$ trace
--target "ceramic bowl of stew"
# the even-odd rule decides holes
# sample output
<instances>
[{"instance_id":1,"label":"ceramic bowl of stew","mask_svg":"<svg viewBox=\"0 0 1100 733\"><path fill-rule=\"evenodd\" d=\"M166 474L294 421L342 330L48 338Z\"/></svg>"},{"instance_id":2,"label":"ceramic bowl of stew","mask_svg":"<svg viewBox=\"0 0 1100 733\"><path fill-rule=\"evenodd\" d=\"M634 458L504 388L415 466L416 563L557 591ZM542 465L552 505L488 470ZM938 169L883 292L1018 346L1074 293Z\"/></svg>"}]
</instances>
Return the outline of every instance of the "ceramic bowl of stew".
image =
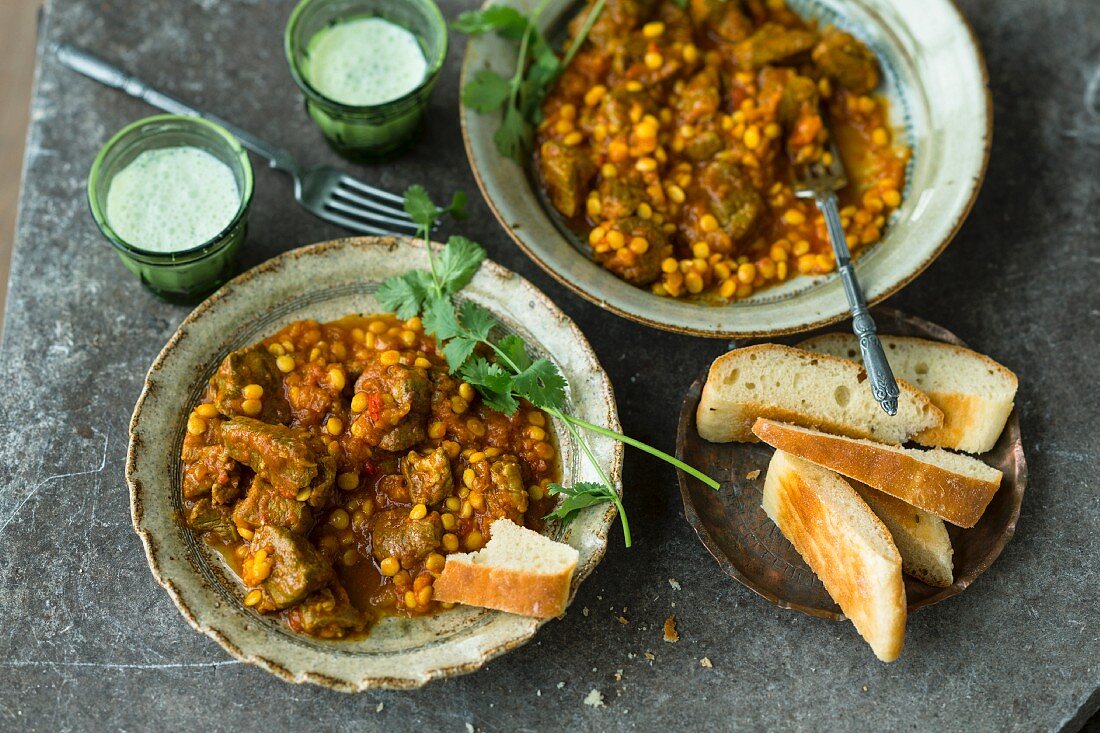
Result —
<instances>
[{"instance_id":1,"label":"ceramic bowl of stew","mask_svg":"<svg viewBox=\"0 0 1100 733\"><path fill-rule=\"evenodd\" d=\"M211 387L225 381L227 356L257 344L282 358L287 355L276 334L297 354L319 324L335 322L361 339L371 338L371 323L388 324L373 294L384 279L428 264L423 244L410 239L366 237L331 241L289 251L235 278L206 300L183 322L151 367L131 421L127 471L134 527L142 539L151 571L192 627L216 639L233 657L259 666L290 682L309 682L348 692L372 688L413 688L436 679L474 671L490 659L527 642L546 621L461 605L450 608L431 603L418 607L383 599L346 630L312 626L304 608L275 614L242 579L242 564L232 551L254 531L271 533L271 527L255 527L236 510L224 537L208 531L218 519L201 492L189 491L196 479L194 457L210 424L241 408L246 418L237 426L249 430L279 408L269 387L261 396L253 383L238 391ZM618 431L619 425L611 384L586 340L574 323L530 283L488 260L461 294L490 310L506 330L524 337L532 352L555 361L570 384L566 410L590 422ZM313 507L313 529L307 535L321 553L328 553L353 604L377 595L387 581L369 549L360 557L343 558L355 545L337 542L369 499L355 499L368 478L365 474L354 483L329 476L326 485L341 501L340 511ZM615 510L603 506L586 509L565 527L556 522L536 522L538 531L576 548L580 555L569 598L604 556ZM537 439L555 446L556 473L566 482L598 480L596 472L567 433L548 418ZM622 446L593 434L588 444L621 493ZM356 432L352 406L342 428L322 422L308 440L327 440L334 455L351 449L351 441L325 437L324 426L345 437ZM358 462L368 472L388 473L379 461L396 454L388 449ZM300 389L341 388L331 374ZM296 424L310 417L286 388ZM324 349L342 352L356 348L354 339L338 345L331 339ZM257 377L257 367L242 356L240 368ZM303 369L320 362L311 355L297 360ZM295 502L300 511L309 511L312 495ZM380 441L403 439L395 430ZM308 485L317 492L322 472ZM259 490L253 478L247 495Z\"/></svg>"},{"instance_id":2,"label":"ceramic bowl of stew","mask_svg":"<svg viewBox=\"0 0 1100 733\"><path fill-rule=\"evenodd\" d=\"M621 0L609 2L603 14L632 34L627 54L593 61L583 48L547 99L530 157L520 164L502 155L493 141L501 113L480 113L463 106L460 115L468 158L482 193L502 225L525 252L565 286L609 311L659 329L711 337L766 337L809 330L845 319L850 312L819 215L810 203L791 196L792 160L801 148L801 119L753 122L771 78L758 66L745 73L722 61L718 107L692 118L686 99L709 52L741 59L733 41L714 41L723 34L753 33L779 20L818 36L801 51L775 65L814 78L820 40L831 26L855 38L873 57L879 73L866 85L858 78L845 88L833 77L811 98L838 145L852 184L839 194L857 272L869 302L880 302L915 279L952 241L972 207L984 178L992 134L992 110L983 55L964 17L950 0L914 4L896 0L787 0L785 5L759 3L754 27L741 32L729 18L698 19L699 8L714 7L719 14L741 6L734 3L693 3L684 11L675 2L644 3ZM516 43L492 34L481 34L469 41L461 77L464 87L483 68L510 77L516 61ZM537 23L552 43L569 38L588 5L570 0L549 0ZM721 193L737 189L746 175L759 186L755 199L763 213L742 227L740 201ZM649 95L656 88L676 90L658 95L657 109L645 102L641 111L631 110L631 95ZM570 160L572 144L589 153L588 165L559 166L556 184L554 164ZM645 192L632 198L616 188L614 177L632 179ZM724 141L720 154L707 151L699 131L713 131ZM745 168L774 160L774 171L760 181ZM570 199L560 181L578 176L582 195ZM499 0L530 14L537 0ZM645 139L654 129L660 150L650 153ZM897 154L874 157L883 145ZM604 110L613 94L620 109ZM617 134L623 150L609 148ZM659 177L645 177L654 164ZM631 74L643 81L628 87Z\"/></svg>"}]
</instances>

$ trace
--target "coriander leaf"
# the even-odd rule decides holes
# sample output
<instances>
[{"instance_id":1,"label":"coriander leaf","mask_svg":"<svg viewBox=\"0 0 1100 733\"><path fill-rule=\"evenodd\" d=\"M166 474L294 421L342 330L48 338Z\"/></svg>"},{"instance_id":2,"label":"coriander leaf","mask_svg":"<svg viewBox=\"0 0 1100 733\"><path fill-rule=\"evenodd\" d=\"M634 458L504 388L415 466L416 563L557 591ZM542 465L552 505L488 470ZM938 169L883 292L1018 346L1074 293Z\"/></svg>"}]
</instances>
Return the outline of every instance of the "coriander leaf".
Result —
<instances>
[{"instance_id":1,"label":"coriander leaf","mask_svg":"<svg viewBox=\"0 0 1100 733\"><path fill-rule=\"evenodd\" d=\"M424 306L422 319L425 332L434 335L437 340L441 342L456 337L464 332L456 319L453 307L449 297L428 297Z\"/></svg>"},{"instance_id":2,"label":"coriander leaf","mask_svg":"<svg viewBox=\"0 0 1100 733\"><path fill-rule=\"evenodd\" d=\"M488 341L490 332L499 324L491 313L486 309L472 301L467 300L462 303L459 309L459 317L462 325L470 337L483 341Z\"/></svg>"},{"instance_id":3,"label":"coriander leaf","mask_svg":"<svg viewBox=\"0 0 1100 733\"><path fill-rule=\"evenodd\" d=\"M531 360L526 350L526 345L522 338L514 334L509 334L504 337L497 343L497 347L503 352L519 372L526 370L531 364Z\"/></svg>"},{"instance_id":4,"label":"coriander leaf","mask_svg":"<svg viewBox=\"0 0 1100 733\"><path fill-rule=\"evenodd\" d=\"M456 337L449 340L443 347L443 352L448 364L449 369L453 373L459 371L468 358L472 355L477 344L476 340L471 339L464 337Z\"/></svg>"},{"instance_id":5,"label":"coriander leaf","mask_svg":"<svg viewBox=\"0 0 1100 733\"><path fill-rule=\"evenodd\" d=\"M512 377L498 365L490 362L481 356L477 356L465 363L459 372L465 381L478 390L487 406L507 415L513 415L519 406L512 393L513 385Z\"/></svg>"},{"instance_id":6,"label":"coriander leaf","mask_svg":"<svg viewBox=\"0 0 1100 733\"><path fill-rule=\"evenodd\" d=\"M467 219L469 215L465 208L467 201L467 196L465 192L461 190L457 190L453 195L450 205L439 213L448 214L454 219L459 221Z\"/></svg>"},{"instance_id":7,"label":"coriander leaf","mask_svg":"<svg viewBox=\"0 0 1100 733\"><path fill-rule=\"evenodd\" d=\"M433 227L440 212L425 189L417 183L406 189L404 196L404 210L414 222L423 228L429 230Z\"/></svg>"},{"instance_id":8,"label":"coriander leaf","mask_svg":"<svg viewBox=\"0 0 1100 733\"><path fill-rule=\"evenodd\" d=\"M531 131L519 110L512 106L507 106L500 126L494 134L494 142L501 155L519 162L522 156L529 147Z\"/></svg>"},{"instance_id":9,"label":"coriander leaf","mask_svg":"<svg viewBox=\"0 0 1100 733\"><path fill-rule=\"evenodd\" d=\"M541 357L514 378L514 391L535 405L544 408L560 408L564 403L566 382L555 364Z\"/></svg>"},{"instance_id":10,"label":"coriander leaf","mask_svg":"<svg viewBox=\"0 0 1100 733\"><path fill-rule=\"evenodd\" d=\"M526 29L528 21L519 11L513 8L504 6L493 6L480 11L465 11L451 25L456 31L470 35L476 35L491 31L495 31L502 36L514 40L518 40Z\"/></svg>"},{"instance_id":11,"label":"coriander leaf","mask_svg":"<svg viewBox=\"0 0 1100 733\"><path fill-rule=\"evenodd\" d=\"M508 100L511 90L510 81L494 71L487 69L483 69L476 72L463 88L462 95L462 101L465 106L481 113L486 113L498 109Z\"/></svg>"},{"instance_id":12,"label":"coriander leaf","mask_svg":"<svg viewBox=\"0 0 1100 733\"><path fill-rule=\"evenodd\" d=\"M560 495L564 498L559 505L551 512L547 514L545 518L556 518L567 524L575 517L576 513L585 508L605 503L613 503L614 499L608 487L594 482L580 482L569 487L556 483L549 484L548 495Z\"/></svg>"},{"instance_id":13,"label":"coriander leaf","mask_svg":"<svg viewBox=\"0 0 1100 733\"><path fill-rule=\"evenodd\" d=\"M468 284L486 256L485 250L478 244L462 236L452 236L438 258L437 267L437 273L442 287L445 293L452 294L462 289Z\"/></svg>"},{"instance_id":14,"label":"coriander leaf","mask_svg":"<svg viewBox=\"0 0 1100 733\"><path fill-rule=\"evenodd\" d=\"M399 318L408 319L420 313L431 289L430 274L420 270L413 270L401 276L395 276L388 278L381 284L376 292L376 297L383 309L394 312Z\"/></svg>"},{"instance_id":15,"label":"coriander leaf","mask_svg":"<svg viewBox=\"0 0 1100 733\"><path fill-rule=\"evenodd\" d=\"M688 9L689 5L688 0L672 0L676 5L682 9Z\"/></svg>"}]
</instances>

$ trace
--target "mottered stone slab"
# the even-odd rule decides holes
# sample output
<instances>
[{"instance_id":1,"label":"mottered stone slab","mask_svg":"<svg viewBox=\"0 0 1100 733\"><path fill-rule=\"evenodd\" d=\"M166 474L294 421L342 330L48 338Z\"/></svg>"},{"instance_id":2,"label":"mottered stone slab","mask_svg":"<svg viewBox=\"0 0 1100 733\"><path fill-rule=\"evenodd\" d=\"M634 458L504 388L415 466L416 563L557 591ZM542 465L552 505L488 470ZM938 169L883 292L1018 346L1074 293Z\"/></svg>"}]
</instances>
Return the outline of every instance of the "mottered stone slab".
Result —
<instances>
[{"instance_id":1,"label":"mottered stone slab","mask_svg":"<svg viewBox=\"0 0 1100 733\"><path fill-rule=\"evenodd\" d=\"M111 133L152 109L68 72L41 51L0 364L0 729L35 731L319 729L503 731L808 729L1073 730L1100 704L1100 569L1096 476L1100 455L1095 397L1100 263L1100 110L1096 96L1100 63L1090 29L1100 28L1100 6L1087 0L981 2L961 2L987 55L995 107L994 147L984 191L956 240L928 271L888 304L943 325L1019 373L1022 426L1031 478L1016 536L997 563L963 594L911 617L902 659L889 666L878 663L850 626L777 609L723 575L685 522L673 471L635 451L627 454L625 485L636 545L627 551L613 532L610 551L565 618L547 625L531 642L470 676L439 682L415 692L373 692L349 696L310 686L293 686L230 658L215 642L190 629L149 574L139 540L131 528L123 471L127 424L147 367L187 310L158 301L141 288L99 236L84 202L85 178L95 153ZM338 163L306 116L283 59L281 34L291 0L55 0L45 10L42 36L88 47L166 90L250 129L310 164ZM679 404L690 382L726 344L656 332L607 314L558 286L518 251L481 201L465 160L457 119L457 79L464 39L452 34L451 52L419 142L395 164L350 167L358 175L395 191L420 181L441 199L457 187L470 192L472 217L460 229L550 295L585 330L614 383L627 432L672 451ZM295 246L344 234L293 206L287 180L259 164L245 267ZM661 626L669 614L677 615L680 641L663 642ZM441 2L449 19L475 2ZM593 688L603 694L604 707L582 704Z\"/></svg>"}]
</instances>

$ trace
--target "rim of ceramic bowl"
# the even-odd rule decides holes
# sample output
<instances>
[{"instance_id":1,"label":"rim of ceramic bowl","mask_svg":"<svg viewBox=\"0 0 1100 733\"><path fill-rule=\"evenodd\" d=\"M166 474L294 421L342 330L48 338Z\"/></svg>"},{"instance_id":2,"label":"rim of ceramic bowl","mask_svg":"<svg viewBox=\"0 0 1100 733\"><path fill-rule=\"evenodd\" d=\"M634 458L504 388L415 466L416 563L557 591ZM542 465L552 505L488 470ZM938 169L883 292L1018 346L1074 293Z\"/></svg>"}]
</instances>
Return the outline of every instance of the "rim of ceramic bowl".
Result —
<instances>
[{"instance_id":1,"label":"rim of ceramic bowl","mask_svg":"<svg viewBox=\"0 0 1100 733\"><path fill-rule=\"evenodd\" d=\"M376 688L415 688L434 680L474 671L493 658L527 642L547 620L461 607L430 617L440 640L413 649L384 647L397 643L403 625L370 648L378 627L362 641L326 642L299 635L243 606L236 580L178 520L179 484L171 477L178 464L187 406L180 401L196 397L224 352L256 340L256 330L271 331L303 316L301 309L345 308L347 298L361 304L357 312L369 312L369 285L355 279L352 264L385 257L405 268L426 261L423 242L393 237L349 237L290 250L236 277L195 309L181 324L151 366L132 416L126 466L134 529L141 538L152 574L192 627L214 639L235 658L261 667L290 682L308 682L347 692ZM612 386L581 330L530 282L487 259L463 294L489 308L538 347L544 344L568 344L567 353L554 352L555 360L570 379L570 410L613 430L620 430ZM590 507L556 535L582 552L571 587L570 603L582 581L594 570L606 552L609 531L616 515L612 506ZM588 441L621 496L623 445L594 434ZM564 480L589 480L595 473L561 429L557 431ZM310 257L323 272L333 272L327 291L322 277L310 277L309 287L314 299L286 275L302 271ZM520 330L520 314L541 311L540 320ZM247 312L256 314L252 324L240 323ZM419 632L431 636L434 628L424 627ZM526 330L538 327L538 339Z\"/></svg>"},{"instance_id":2,"label":"rim of ceramic bowl","mask_svg":"<svg viewBox=\"0 0 1100 733\"><path fill-rule=\"evenodd\" d=\"M460 104L460 125L468 161L483 198L500 224L522 251L562 285L589 301L615 314L644 325L676 333L714 338L763 338L793 334L827 326L847 319L850 314L837 273L810 284L804 292L796 292L782 298L788 306L797 307L802 296L825 287L830 288L827 305L831 313L779 326L736 328L703 323L714 319L698 317L679 320L655 317L651 308L628 307L617 298L606 297L606 293L619 293L629 298L629 290L637 290L653 301L692 308L697 312L719 311L747 305L710 306L685 303L649 294L604 271L585 255L577 252L595 272L594 278L605 277L600 291L560 270L551 257L546 255L541 244L527 241L527 228L507 203L499 201L490 191L500 186L498 166L516 165L493 151L492 158L480 159L471 136L471 118L477 113ZM922 260L885 286L864 288L869 306L880 303L907 286L935 261L956 236L975 204L987 171L993 137L993 107L986 62L975 32L955 0L930 0L960 31L959 42L964 43L982 99L979 112L984 119L978 138L981 154L972 172L968 171L965 198L961 197L943 234L927 251ZM460 83L463 88L473 72L473 64L487 60L474 58L479 38L471 38L466 47L460 72ZM573 246L561 230L544 201L537 208L558 236L553 245L573 250ZM557 17L543 25L552 27L574 12L580 2L567 2ZM894 33L877 12L863 1L863 12L877 18L882 30L896 40ZM486 0L482 7L503 4L517 6L533 0ZM531 188L530 196L540 198L527 168L522 168L520 174ZM869 0L883 7L904 8L903 0ZM863 254L872 255L890 242L888 228L886 237ZM914 197L918 192L908 191L905 198ZM919 11L925 13L930 9L923 4Z\"/></svg>"}]
</instances>

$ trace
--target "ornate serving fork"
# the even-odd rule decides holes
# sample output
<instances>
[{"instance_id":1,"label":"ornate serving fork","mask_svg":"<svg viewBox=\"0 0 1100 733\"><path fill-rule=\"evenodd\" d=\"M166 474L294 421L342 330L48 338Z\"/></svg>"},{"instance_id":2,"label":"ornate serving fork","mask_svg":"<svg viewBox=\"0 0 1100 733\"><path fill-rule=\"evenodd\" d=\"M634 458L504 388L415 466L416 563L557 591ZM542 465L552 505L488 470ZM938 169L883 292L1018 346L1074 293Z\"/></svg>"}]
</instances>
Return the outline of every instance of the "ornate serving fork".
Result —
<instances>
[{"instance_id":1,"label":"ornate serving fork","mask_svg":"<svg viewBox=\"0 0 1100 733\"><path fill-rule=\"evenodd\" d=\"M836 192L846 186L847 182L841 159L834 145L830 142L827 153L831 160L829 166L821 162L796 167L795 195L802 198L812 198L824 217L843 286L852 314L852 328L859 341L862 357L874 398L890 416L896 415L898 407L899 389L878 337L874 321L869 313L865 298L853 268L844 230L841 223Z\"/></svg>"},{"instance_id":2,"label":"ornate serving fork","mask_svg":"<svg viewBox=\"0 0 1100 733\"><path fill-rule=\"evenodd\" d=\"M275 148L251 134L209 113L204 112L154 88L86 51L67 44L54 43L51 47L63 65L83 75L170 113L204 118L225 128L247 148L268 161L271 167L289 174L293 178L295 199L307 210L319 217L359 233L378 235L401 235L418 229L402 208L403 198L355 179L335 168L326 166L302 170L287 151Z\"/></svg>"}]
</instances>

